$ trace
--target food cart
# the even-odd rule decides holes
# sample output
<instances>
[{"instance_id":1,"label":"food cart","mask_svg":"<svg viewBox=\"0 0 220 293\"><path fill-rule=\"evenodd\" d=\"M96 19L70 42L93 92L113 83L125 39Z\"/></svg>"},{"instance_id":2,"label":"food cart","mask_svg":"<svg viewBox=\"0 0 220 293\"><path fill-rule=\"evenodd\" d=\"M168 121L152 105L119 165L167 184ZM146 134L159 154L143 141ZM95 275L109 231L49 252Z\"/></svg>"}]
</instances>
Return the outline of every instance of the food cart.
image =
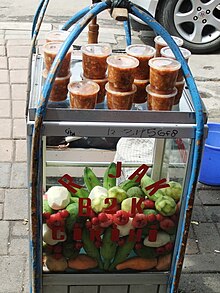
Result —
<instances>
[{"instance_id":1,"label":"food cart","mask_svg":"<svg viewBox=\"0 0 220 293\"><path fill-rule=\"evenodd\" d=\"M82 10L70 19L63 27L65 31L75 24L53 62L46 78L42 76L45 65L42 55L37 52L35 45L36 39L48 1L41 1L33 27L33 36L27 109L28 166L30 175L29 195L30 199L30 236L31 292L113 292L177 292L185 251L205 134L206 113L198 93L194 80L186 62L172 37L147 13L140 8L126 1L118 3L114 1L99 2ZM50 102L49 97L61 62L76 39L84 28L99 14L106 9L111 9L113 13L118 8L133 14L145 22L169 44L176 58L181 64L186 83L178 106L171 111L153 111L148 109L146 103L134 104L130 110L109 110L105 101L93 109L74 109L70 108L68 99L61 102ZM79 138L100 138L105 141L117 141L110 149L97 146L88 148L78 147L51 147L48 142L53 137L67 137L71 140ZM79 56L71 59L71 71L73 79L80 79L82 60ZM62 204L57 206L57 202L49 196L53 187L66 187L67 194L63 194ZM130 28L125 16L117 12L115 16L124 21L127 44L131 44ZM110 192L115 186L121 190L120 197ZM133 187L138 188L140 195L135 189L135 196L127 191ZM96 196L94 190L98 185L100 196ZM170 264L162 263L166 258L170 258ZM126 233L124 225L130 223ZM173 182L175 191L169 189ZM99 201L103 195L103 203Z\"/></svg>"}]
</instances>

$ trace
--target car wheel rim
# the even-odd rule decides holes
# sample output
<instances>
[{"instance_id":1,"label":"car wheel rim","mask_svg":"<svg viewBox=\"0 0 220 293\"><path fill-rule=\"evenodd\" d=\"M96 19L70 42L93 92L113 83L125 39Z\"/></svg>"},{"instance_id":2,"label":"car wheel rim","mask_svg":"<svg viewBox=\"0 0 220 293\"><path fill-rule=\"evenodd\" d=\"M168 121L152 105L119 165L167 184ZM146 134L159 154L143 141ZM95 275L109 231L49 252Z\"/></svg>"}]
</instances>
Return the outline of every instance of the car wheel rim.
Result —
<instances>
[{"instance_id":1,"label":"car wheel rim","mask_svg":"<svg viewBox=\"0 0 220 293\"><path fill-rule=\"evenodd\" d=\"M219 0L181 0L177 2L174 11L174 22L176 29L180 36L191 43L200 44L206 44L211 42L217 39L220 35L220 5Z\"/></svg>"}]
</instances>

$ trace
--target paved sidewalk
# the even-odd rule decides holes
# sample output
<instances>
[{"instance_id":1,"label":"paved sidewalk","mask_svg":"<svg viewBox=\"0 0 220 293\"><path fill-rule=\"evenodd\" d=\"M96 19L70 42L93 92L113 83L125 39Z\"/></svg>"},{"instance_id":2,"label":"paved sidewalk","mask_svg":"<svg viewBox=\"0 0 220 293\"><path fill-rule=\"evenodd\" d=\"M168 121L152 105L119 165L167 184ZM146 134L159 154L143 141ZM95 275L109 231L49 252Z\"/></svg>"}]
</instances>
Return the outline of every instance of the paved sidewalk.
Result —
<instances>
[{"instance_id":1,"label":"paved sidewalk","mask_svg":"<svg viewBox=\"0 0 220 293\"><path fill-rule=\"evenodd\" d=\"M10 293L29 292L28 277L28 200L27 194L26 167L26 125L24 116L25 110L27 70L27 63L29 51L31 23L0 23L0 138L1 142L0 147L0 264L1 281L0 293ZM199 189L197 194L190 233L180 286L180 292L184 293L206 293L219 292L220 284L220 240L220 188L212 188L207 186L199 185ZM220 70L217 62L219 55L211 55L207 58L194 55L190 61L191 67L204 101L210 112L209 121L220 121L219 113L220 103ZM114 48L124 48L125 40L120 26L111 26L110 22L102 20L103 26L100 30L100 42L104 41L112 44ZM39 38L39 43L43 43L45 31L50 30L52 26L45 24ZM76 44L82 45L87 39L86 31L80 37ZM138 33L133 33L133 43L141 42Z\"/></svg>"}]
</instances>

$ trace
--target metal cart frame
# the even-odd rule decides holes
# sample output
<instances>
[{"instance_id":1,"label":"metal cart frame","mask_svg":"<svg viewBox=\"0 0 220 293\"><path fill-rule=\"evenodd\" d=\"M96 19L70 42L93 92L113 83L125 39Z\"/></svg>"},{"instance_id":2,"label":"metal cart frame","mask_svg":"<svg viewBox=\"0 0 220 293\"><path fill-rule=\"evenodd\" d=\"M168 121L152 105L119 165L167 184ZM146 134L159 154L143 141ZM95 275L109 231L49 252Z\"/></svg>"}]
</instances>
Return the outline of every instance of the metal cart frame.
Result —
<instances>
[{"instance_id":1,"label":"metal cart frame","mask_svg":"<svg viewBox=\"0 0 220 293\"><path fill-rule=\"evenodd\" d=\"M42 91L34 122L27 117L29 157L30 169L29 191L30 195L30 221L31 225L30 250L31 254L30 261L32 265L31 272L31 287L30 292L42 292L42 233L41 229L42 225L41 213L42 207L42 187L41 183L42 171L42 136L51 133L51 129L55 126L57 130L57 135L62 135L66 127L71 127L83 136L89 133L85 129L85 125L90 128L90 135L95 137L97 127L103 137L107 129L115 128L122 137L124 126L133 129L165 129L172 130L174 126L179 130L179 137L186 137L193 138L193 150L190 156L191 163L187 172L189 174L185 186L185 196L182 202L180 218L173 256L173 260L170 272L160 273L145 273L129 274L129 282L127 274L77 274L73 275L67 274L49 274L44 277L44 284L48 285L52 283L60 288L59 292L63 292L63 286L70 283L76 286L87 285L87 291L93 285L102 285L108 293L108 285L121 287L120 291L124 292L123 285L130 283L130 292L139 292L135 286L142 284L146 285L146 290L155 290L155 292L177 292L184 256L192 211L204 140L204 125L205 121L204 110L193 76L178 47L166 30L147 13L140 8L131 3L125 1L120 5L127 9L132 14L138 17L146 23L169 44L177 60L181 63L186 83L190 93L195 111L192 115L188 115L188 121L183 123L181 116L170 115L166 118L166 113L161 113L164 120L161 127L157 114L147 113L138 112L131 115L126 111L122 112L118 121L116 111L110 111L96 120L95 112L83 110L83 115L79 115L79 111L74 110L74 120L65 120L64 113L61 111L57 121L50 120L50 113L47 109L49 96L60 64L65 55L72 44L89 22L101 12L112 7L115 1L107 1L98 3L84 9L71 18L62 28L66 30L77 21L73 29L61 48L52 65ZM31 81L32 64L34 55L36 51L36 39L49 1L41 0L33 24L32 37L32 48L29 63L29 78ZM127 44L131 43L130 28L129 24L125 21L125 27ZM31 82L28 82L27 116L31 89ZM150 137L146 131L143 137ZM160 138L158 131L155 138ZM84 115L85 120L81 119Z\"/></svg>"}]
</instances>

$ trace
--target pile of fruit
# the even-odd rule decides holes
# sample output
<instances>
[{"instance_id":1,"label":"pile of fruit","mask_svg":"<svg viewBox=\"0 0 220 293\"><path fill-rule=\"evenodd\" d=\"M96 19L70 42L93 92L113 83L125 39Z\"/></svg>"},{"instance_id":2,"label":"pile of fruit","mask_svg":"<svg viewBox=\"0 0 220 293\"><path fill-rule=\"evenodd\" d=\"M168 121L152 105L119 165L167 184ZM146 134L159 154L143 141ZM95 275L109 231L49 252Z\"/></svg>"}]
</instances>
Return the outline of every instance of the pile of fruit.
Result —
<instances>
[{"instance_id":1,"label":"pile of fruit","mask_svg":"<svg viewBox=\"0 0 220 293\"><path fill-rule=\"evenodd\" d=\"M81 188L75 188L75 193L71 192L64 186L51 186L43 196L43 262L49 271L79 271L86 270L112 272L132 270L140 271L155 270L168 270L170 266L176 231L177 229L180 200L182 193L182 188L179 183L172 181L168 182L169 187L157 189L152 195L148 187L155 183L146 173L140 180L136 178L126 180L116 186L116 163L111 163L106 170L103 179L103 183L97 178L91 168L85 166L84 173L84 180L85 186Z\"/></svg>"}]
</instances>

